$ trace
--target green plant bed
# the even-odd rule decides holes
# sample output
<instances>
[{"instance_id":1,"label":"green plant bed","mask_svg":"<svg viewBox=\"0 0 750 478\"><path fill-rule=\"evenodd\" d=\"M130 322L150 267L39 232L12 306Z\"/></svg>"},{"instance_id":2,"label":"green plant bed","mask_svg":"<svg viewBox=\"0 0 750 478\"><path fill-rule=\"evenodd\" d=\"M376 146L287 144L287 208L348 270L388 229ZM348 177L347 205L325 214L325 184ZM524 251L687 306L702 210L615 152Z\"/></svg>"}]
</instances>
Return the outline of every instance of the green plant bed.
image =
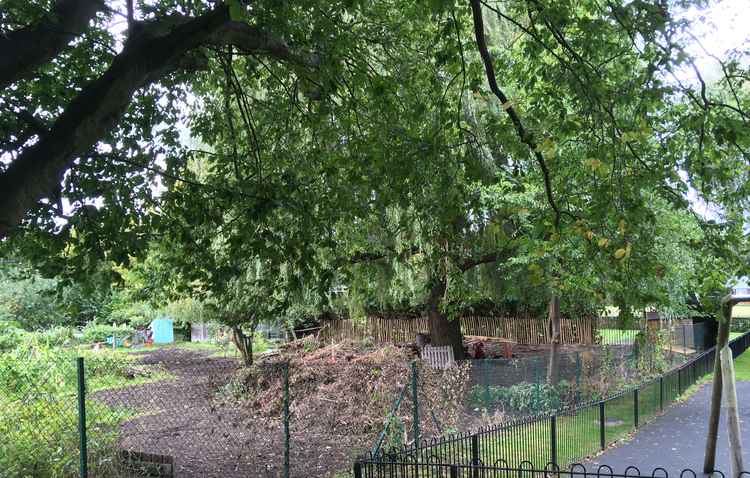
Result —
<instances>
[{"instance_id":1,"label":"green plant bed","mask_svg":"<svg viewBox=\"0 0 750 478\"><path fill-rule=\"evenodd\" d=\"M0 444L0 467L7 476L32 477L38 478L77 476L79 464L79 444L77 399L74 394L67 393L54 396L39 396L22 401L0 395L0 435L4 436ZM98 476L110 476L120 424L134 415L129 411L112 409L94 401L87 401L87 428L90 471Z\"/></svg>"}]
</instances>

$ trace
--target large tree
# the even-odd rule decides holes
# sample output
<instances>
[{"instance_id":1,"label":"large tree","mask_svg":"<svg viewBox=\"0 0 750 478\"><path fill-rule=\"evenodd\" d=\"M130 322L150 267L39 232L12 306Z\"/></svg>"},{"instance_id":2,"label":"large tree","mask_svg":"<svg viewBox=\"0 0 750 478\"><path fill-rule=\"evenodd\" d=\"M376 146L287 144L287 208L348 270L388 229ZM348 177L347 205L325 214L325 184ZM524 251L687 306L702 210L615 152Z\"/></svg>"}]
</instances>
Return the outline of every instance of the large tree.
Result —
<instances>
[{"instance_id":1,"label":"large tree","mask_svg":"<svg viewBox=\"0 0 750 478\"><path fill-rule=\"evenodd\" d=\"M426 257L426 303L435 331L458 350L460 335L438 299L450 296L449 278L482 269L478 264L513 265L539 250L541 275L547 280L544 302L556 309L569 260L581 260L581 251L609 254L609 260L634 260L647 250L633 241L654 224L654 202L684 209L689 183L706 199L740 207L725 210L725 219L734 220L747 197L747 67L738 54L721 64L720 81L707 84L696 68L695 82L683 81L679 71L695 67L683 48L689 25L678 13L692 3L515 1L440 1L428 3L395 1L284 2L161 2L118 11L119 4L66 0L47 7L7 2L0 39L4 65L0 97L3 161L0 177L0 236L20 227L26 232L21 248L86 267L91 258L126 262L129 254L144 250L156 234L171 235L184 253L199 256L219 237L228 257L292 265L324 294L332 269L370 253L410 260L412 250ZM532 195L531 227L520 230L521 244L486 244L494 226L512 216L472 197L472 187L481 192L506 180ZM386 243L341 251L342 231L363 227L389 211L403 211L417 235L395 249ZM726 220L721 232L701 236L721 238L710 250L724 254L727 239L741 237L741 230ZM597 249L583 247L597 237ZM121 16L127 28L115 28Z\"/></svg>"}]
</instances>

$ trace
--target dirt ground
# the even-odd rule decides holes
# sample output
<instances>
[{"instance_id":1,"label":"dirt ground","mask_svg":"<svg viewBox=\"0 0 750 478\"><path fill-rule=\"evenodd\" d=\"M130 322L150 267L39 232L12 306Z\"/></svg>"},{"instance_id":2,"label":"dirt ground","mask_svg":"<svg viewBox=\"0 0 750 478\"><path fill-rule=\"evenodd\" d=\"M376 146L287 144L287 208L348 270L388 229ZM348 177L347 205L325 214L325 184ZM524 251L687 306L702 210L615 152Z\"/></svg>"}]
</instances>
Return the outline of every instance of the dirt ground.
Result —
<instances>
[{"instance_id":1,"label":"dirt ground","mask_svg":"<svg viewBox=\"0 0 750 478\"><path fill-rule=\"evenodd\" d=\"M172 456L175 464L175 477L282 477L284 446L283 421L279 415L271 416L256 409L248 402L221 399L223 391L239 368L236 359L210 357L208 353L175 349L161 349L140 353L142 363L159 366L175 378L169 380L95 393L93 398L115 408L124 407L136 411L137 417L126 422L122 428L120 446L125 450ZM293 418L290 431L291 439L290 461L292 477L328 477L349 469L356 455L372 443L372 436L331 436Z\"/></svg>"}]
</instances>

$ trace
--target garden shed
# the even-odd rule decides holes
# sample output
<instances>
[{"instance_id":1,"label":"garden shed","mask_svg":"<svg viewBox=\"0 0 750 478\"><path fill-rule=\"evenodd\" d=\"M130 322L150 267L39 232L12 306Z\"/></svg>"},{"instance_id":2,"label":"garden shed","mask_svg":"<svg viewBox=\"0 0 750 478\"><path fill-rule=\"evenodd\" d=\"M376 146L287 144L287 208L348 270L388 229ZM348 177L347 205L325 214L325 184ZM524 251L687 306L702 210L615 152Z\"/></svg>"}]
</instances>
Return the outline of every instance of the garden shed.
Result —
<instances>
[{"instance_id":1,"label":"garden shed","mask_svg":"<svg viewBox=\"0 0 750 478\"><path fill-rule=\"evenodd\" d=\"M173 320L168 318L161 318L151 321L152 338L154 344L167 344L174 343L174 327Z\"/></svg>"},{"instance_id":2,"label":"garden shed","mask_svg":"<svg viewBox=\"0 0 750 478\"><path fill-rule=\"evenodd\" d=\"M191 335L190 340L193 342L207 342L212 339L211 328L208 323L192 323L190 329L190 333Z\"/></svg>"}]
</instances>

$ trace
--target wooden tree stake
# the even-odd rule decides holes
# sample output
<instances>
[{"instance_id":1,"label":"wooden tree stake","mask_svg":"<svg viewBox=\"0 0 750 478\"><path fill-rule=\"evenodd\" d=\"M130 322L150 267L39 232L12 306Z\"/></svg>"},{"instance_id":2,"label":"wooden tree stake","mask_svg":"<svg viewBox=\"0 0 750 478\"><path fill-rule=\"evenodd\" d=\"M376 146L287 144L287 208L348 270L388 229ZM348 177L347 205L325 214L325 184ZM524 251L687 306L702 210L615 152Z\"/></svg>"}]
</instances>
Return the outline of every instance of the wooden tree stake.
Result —
<instances>
[{"instance_id":1,"label":"wooden tree stake","mask_svg":"<svg viewBox=\"0 0 750 478\"><path fill-rule=\"evenodd\" d=\"M727 422L729 446L733 478L738 478L743 471L742 447L740 429L734 369L732 352L729 346L724 346L721 350L721 362L723 389L724 405L727 415Z\"/></svg>"}]
</instances>

